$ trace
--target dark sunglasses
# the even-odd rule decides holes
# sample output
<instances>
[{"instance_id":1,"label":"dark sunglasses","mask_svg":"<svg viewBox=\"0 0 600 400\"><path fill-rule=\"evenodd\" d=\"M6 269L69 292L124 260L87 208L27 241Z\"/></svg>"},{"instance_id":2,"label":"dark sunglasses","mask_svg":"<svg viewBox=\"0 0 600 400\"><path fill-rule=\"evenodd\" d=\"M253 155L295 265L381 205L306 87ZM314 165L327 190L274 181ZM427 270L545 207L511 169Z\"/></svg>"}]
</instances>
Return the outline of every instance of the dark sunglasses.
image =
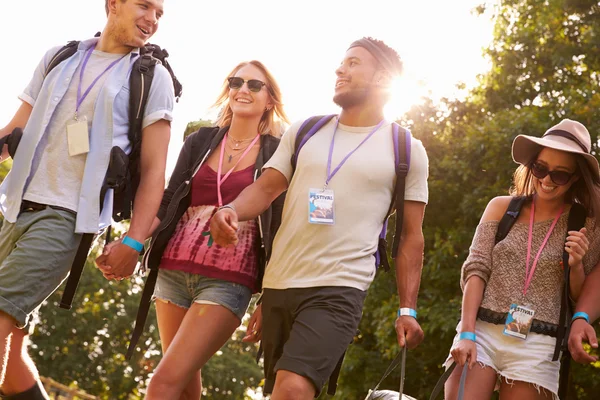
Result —
<instances>
[{"instance_id":1,"label":"dark sunglasses","mask_svg":"<svg viewBox=\"0 0 600 400\"><path fill-rule=\"evenodd\" d=\"M229 88L235 90L239 89L246 83L249 90L253 92L260 92L263 86L267 86L264 82L255 79L245 80L239 77L229 77L228 80L229 84Z\"/></svg>"},{"instance_id":2,"label":"dark sunglasses","mask_svg":"<svg viewBox=\"0 0 600 400\"><path fill-rule=\"evenodd\" d=\"M564 171L556 170L551 171L545 166L534 161L531 166L531 171L534 176L539 179L544 179L548 175L550 175L551 181L557 185L561 186L567 184L575 174Z\"/></svg>"}]
</instances>

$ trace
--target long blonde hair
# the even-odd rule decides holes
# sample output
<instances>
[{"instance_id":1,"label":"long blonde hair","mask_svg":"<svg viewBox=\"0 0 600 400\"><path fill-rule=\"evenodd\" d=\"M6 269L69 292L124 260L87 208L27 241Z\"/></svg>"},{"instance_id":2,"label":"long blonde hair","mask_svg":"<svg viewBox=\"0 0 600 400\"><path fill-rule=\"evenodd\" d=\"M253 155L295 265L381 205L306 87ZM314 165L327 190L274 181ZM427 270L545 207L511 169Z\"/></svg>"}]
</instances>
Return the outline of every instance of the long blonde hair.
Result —
<instances>
[{"instance_id":1,"label":"long blonde hair","mask_svg":"<svg viewBox=\"0 0 600 400\"><path fill-rule=\"evenodd\" d=\"M229 93L228 78L235 75L241 68L248 65L252 65L259 69L267 79L265 83L273 106L264 112L259 123L258 129L261 134L270 134L274 136L281 136L284 128L283 123L289 124L288 118L283 108L281 92L279 86L273 76L265 66L260 61L253 60L239 63L227 76L223 83L221 92L213 106L215 108L220 110L216 125L221 127L230 125L233 117L233 113L229 105Z\"/></svg>"}]
</instances>

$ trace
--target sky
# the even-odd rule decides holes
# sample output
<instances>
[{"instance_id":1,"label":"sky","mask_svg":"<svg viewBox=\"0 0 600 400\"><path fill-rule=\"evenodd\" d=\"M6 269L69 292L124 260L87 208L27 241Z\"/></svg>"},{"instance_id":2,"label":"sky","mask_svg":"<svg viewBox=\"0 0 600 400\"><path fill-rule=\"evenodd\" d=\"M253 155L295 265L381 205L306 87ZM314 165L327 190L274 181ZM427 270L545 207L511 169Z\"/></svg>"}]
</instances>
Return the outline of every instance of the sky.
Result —
<instances>
[{"instance_id":1,"label":"sky","mask_svg":"<svg viewBox=\"0 0 600 400\"><path fill-rule=\"evenodd\" d=\"M200 119L214 119L215 111L210 109L228 72L241 61L256 59L264 63L271 71L280 85L287 114L294 121L318 114L339 112L332 100L336 69L350 43L365 35L382 40L395 49L403 59L405 72L386 111L386 116L391 119L406 111L425 94L435 98L459 96L456 84L463 82L469 87L475 86L477 74L487 71L490 66L481 51L491 42L493 27L489 12L479 17L472 10L485 0L361 0L305 0L296 2L267 0L242 1L236 0L198 1L190 0L164 0L165 13L151 42L167 49L170 54L169 61L176 75L183 84L183 96L175 106L169 155L169 170L173 165L182 143L183 132L188 122ZM3 2L0 14L0 41L3 54L0 66L0 126L6 125L20 104L17 97L27 85L38 62L50 47L91 37L105 26L104 0L14 0Z\"/></svg>"}]
</instances>

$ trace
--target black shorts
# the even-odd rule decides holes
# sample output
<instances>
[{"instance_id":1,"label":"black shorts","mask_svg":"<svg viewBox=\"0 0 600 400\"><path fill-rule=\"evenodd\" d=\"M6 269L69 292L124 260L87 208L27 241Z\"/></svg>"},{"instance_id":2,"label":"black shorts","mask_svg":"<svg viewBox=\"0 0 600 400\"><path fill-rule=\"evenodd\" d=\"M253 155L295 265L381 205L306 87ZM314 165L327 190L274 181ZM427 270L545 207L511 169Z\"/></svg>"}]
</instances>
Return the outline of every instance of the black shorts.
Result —
<instances>
[{"instance_id":1,"label":"black shorts","mask_svg":"<svg viewBox=\"0 0 600 400\"><path fill-rule=\"evenodd\" d=\"M366 292L351 287L314 287L312 288L297 288L280 290L274 289L264 289L262 304L263 323L262 342L264 354L265 385L264 390L265 395L273 392L277 370L286 370L307 378L315 385L317 397L356 334L362 314L362 310Z\"/></svg>"}]
</instances>

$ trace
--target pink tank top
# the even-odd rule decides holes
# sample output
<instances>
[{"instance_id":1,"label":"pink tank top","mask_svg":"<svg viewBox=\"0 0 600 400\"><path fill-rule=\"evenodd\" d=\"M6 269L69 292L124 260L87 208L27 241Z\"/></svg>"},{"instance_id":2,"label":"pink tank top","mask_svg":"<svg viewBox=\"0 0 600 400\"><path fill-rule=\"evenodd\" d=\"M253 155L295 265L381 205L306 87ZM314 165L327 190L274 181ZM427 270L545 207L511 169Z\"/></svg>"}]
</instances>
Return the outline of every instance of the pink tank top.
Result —
<instances>
[{"instance_id":1,"label":"pink tank top","mask_svg":"<svg viewBox=\"0 0 600 400\"><path fill-rule=\"evenodd\" d=\"M256 292L257 288L256 282L258 270L257 260L258 244L258 228L255 220L240 222L238 233L239 243L235 246L229 246L225 248L215 244L208 248L208 236L203 236L202 232L208 231L210 219L216 210L218 205L217 194L217 173L205 163L192 180L191 195L191 204L179 221L162 257L160 268L182 271L201 275L212 278L225 280L244 285ZM254 181L254 164L245 169L233 172L221 187L224 205L231 202L240 194L242 190Z\"/></svg>"}]
</instances>

